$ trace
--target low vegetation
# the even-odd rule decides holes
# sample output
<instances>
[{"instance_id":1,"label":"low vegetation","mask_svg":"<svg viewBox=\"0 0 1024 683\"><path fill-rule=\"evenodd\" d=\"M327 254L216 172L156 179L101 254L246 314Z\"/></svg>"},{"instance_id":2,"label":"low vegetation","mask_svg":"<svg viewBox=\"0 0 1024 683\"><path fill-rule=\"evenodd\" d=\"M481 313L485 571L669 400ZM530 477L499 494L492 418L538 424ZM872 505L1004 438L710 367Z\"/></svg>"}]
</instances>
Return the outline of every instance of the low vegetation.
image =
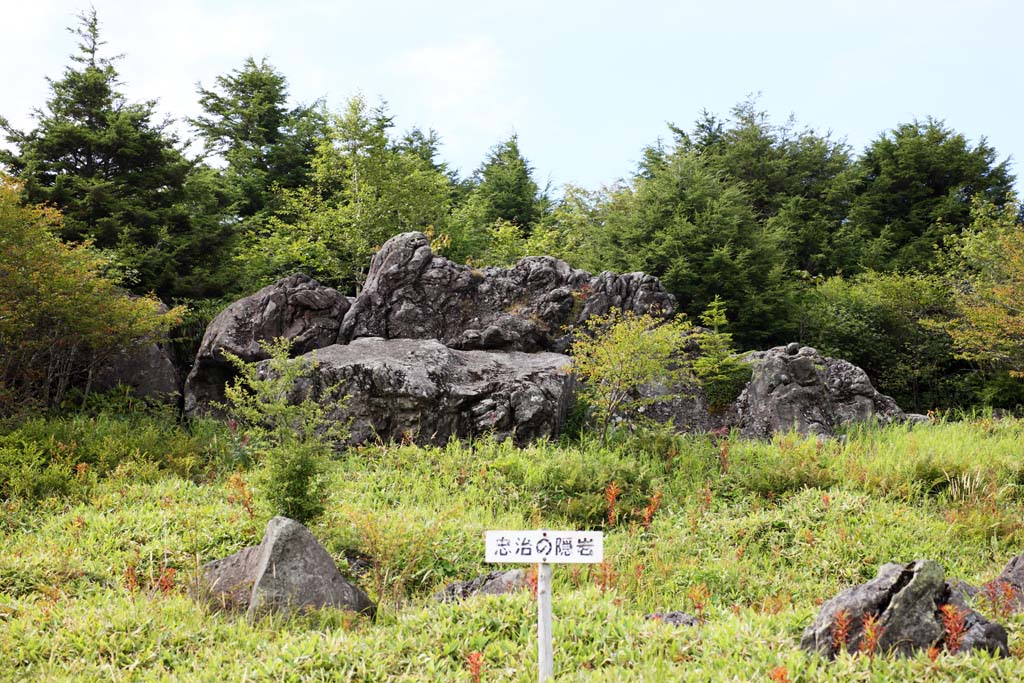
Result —
<instances>
[{"instance_id":1,"label":"low vegetation","mask_svg":"<svg viewBox=\"0 0 1024 683\"><path fill-rule=\"evenodd\" d=\"M798 650L799 637L821 602L847 586L873 578L879 563L932 557L951 575L981 586L1024 546L1024 469L1018 457L1024 422L987 415L917 427L860 428L828 442L782 434L769 442L749 442L729 435L681 437L653 431L580 442L543 443L524 449L488 440L430 448L396 445L353 448L325 465L321 515L309 526L344 569L347 557L368 562L355 579L381 607L376 622L332 610L252 623L208 611L188 597L188 587L202 564L257 542L274 508L270 466L241 467L237 433L218 423L196 422L186 429L162 413L135 409L112 414L109 407L96 414L34 419L11 428L0 444L0 650L0 680L435 680L534 681L536 607L529 592L441 606L430 595L450 581L484 573L482 531L499 528L600 528L606 532L606 561L603 565L559 568L555 573L555 640L558 680L1009 680L1024 675L1022 617L999 615L1010 631L1011 659L1000 661L977 655L909 659L844 656L832 664ZM701 617L699 627L678 627L642 619L647 612L683 609ZM995 616L983 599L977 608Z\"/></svg>"}]
</instances>

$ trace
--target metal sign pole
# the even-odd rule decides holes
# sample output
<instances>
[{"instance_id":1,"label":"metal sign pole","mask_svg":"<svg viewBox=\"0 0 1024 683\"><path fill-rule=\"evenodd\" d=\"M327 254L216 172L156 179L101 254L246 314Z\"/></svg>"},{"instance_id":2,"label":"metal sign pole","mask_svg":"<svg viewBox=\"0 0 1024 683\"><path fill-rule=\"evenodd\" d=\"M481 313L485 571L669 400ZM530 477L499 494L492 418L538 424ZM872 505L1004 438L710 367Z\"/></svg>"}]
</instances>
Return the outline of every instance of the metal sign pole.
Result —
<instances>
[{"instance_id":1,"label":"metal sign pole","mask_svg":"<svg viewBox=\"0 0 1024 683\"><path fill-rule=\"evenodd\" d=\"M508 563L537 564L538 642L538 683L546 683L553 679L552 594L552 576L553 564L601 563L603 558L603 536L602 532L569 530L562 531L540 530L488 530L485 534L485 561L489 563Z\"/></svg>"},{"instance_id":2,"label":"metal sign pole","mask_svg":"<svg viewBox=\"0 0 1024 683\"><path fill-rule=\"evenodd\" d=\"M548 563L540 563L538 567L537 590L538 616L538 683L545 683L553 678L552 606L552 565Z\"/></svg>"}]
</instances>

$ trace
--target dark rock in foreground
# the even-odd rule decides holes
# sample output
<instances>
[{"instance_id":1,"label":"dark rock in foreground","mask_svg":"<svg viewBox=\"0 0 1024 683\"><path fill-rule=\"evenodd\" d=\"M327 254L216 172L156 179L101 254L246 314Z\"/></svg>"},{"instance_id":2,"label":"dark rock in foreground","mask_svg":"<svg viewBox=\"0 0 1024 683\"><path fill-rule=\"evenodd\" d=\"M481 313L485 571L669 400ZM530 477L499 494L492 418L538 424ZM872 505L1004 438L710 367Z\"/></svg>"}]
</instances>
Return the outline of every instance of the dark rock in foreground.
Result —
<instances>
[{"instance_id":1,"label":"dark rock in foreground","mask_svg":"<svg viewBox=\"0 0 1024 683\"><path fill-rule=\"evenodd\" d=\"M904 415L893 399L877 392L862 369L846 361L824 357L813 348L791 344L786 347L776 347L767 351L748 354L746 359L754 365L752 378L737 400L735 410L737 425L745 436L763 438L792 429L804 434L830 435L839 427L847 424L874 420L884 424L902 420Z\"/></svg>"},{"instance_id":2,"label":"dark rock in foreground","mask_svg":"<svg viewBox=\"0 0 1024 683\"><path fill-rule=\"evenodd\" d=\"M451 583L434 595L434 599L442 603L455 602L477 595L496 595L514 592L526 588L526 571L521 569L506 571L494 571L471 580Z\"/></svg>"},{"instance_id":3,"label":"dark rock in foreground","mask_svg":"<svg viewBox=\"0 0 1024 683\"><path fill-rule=\"evenodd\" d=\"M593 315L604 314L614 307L626 311L669 315L677 309L674 297L666 292L657 278L641 273L617 275L606 271L597 276L572 268L563 261L547 256L522 258L513 268L471 268L434 255L424 234L411 231L391 238L373 258L364 288L345 317L341 332L341 341L365 337L435 339L452 348L501 350L566 352L571 342L573 329Z\"/></svg>"},{"instance_id":4,"label":"dark rock in foreground","mask_svg":"<svg viewBox=\"0 0 1024 683\"><path fill-rule=\"evenodd\" d=\"M365 593L342 577L333 559L302 524L284 517L275 517L268 523L265 535L259 546L247 548L229 557L211 562L204 566L197 593L216 607L241 611L245 610L250 619L269 612L294 611L312 608L335 607L373 616L376 608Z\"/></svg>"},{"instance_id":5,"label":"dark rock in foreground","mask_svg":"<svg viewBox=\"0 0 1024 683\"><path fill-rule=\"evenodd\" d=\"M570 358L554 353L463 351L451 349L434 340L363 338L346 345L336 345L315 351L316 369L297 397L311 396L329 402L336 396L348 396L348 400L328 414L331 420L350 421L351 443L374 441L411 441L421 444L445 444L451 437L466 438L493 434L497 439L513 438L519 445L560 434L573 394L573 380L569 372Z\"/></svg>"},{"instance_id":6,"label":"dark rock in foreground","mask_svg":"<svg viewBox=\"0 0 1024 683\"><path fill-rule=\"evenodd\" d=\"M237 374L225 355L225 351L249 362L270 358L260 343L282 337L292 340L292 353L298 355L336 343L341 320L349 306L349 299L330 287L323 286L310 277L300 274L284 278L275 283L231 304L212 321L206 330L194 364L185 383L185 412L190 415L210 408L212 403L224 401L224 386Z\"/></svg>"},{"instance_id":7,"label":"dark rock in foreground","mask_svg":"<svg viewBox=\"0 0 1024 683\"><path fill-rule=\"evenodd\" d=\"M940 610L945 604L953 605L963 615L964 635L956 652L967 652L975 649L984 650L999 656L1008 656L1007 633L1001 625L989 621L966 606L959 591L945 580L943 569L934 561L921 560L908 564L886 564L881 567L876 578L866 583L845 590L824 604L813 623L805 630L801 642L801 648L833 659L843 646L850 653L858 652L864 637L864 621L866 617L875 616L881 633L876 649L876 653L908 656L931 647L945 647L947 633ZM845 643L837 642L836 625L841 622L840 613L848 620L849 628Z\"/></svg>"}]
</instances>

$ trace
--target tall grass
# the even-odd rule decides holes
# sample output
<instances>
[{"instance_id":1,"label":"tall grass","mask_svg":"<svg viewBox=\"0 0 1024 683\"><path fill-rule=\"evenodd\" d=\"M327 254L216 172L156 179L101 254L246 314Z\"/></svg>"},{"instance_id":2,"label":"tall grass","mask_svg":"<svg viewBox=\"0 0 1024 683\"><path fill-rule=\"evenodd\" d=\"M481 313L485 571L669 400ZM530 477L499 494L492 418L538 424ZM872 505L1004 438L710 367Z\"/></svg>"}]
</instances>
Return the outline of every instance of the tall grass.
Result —
<instances>
[{"instance_id":1,"label":"tall grass","mask_svg":"<svg viewBox=\"0 0 1024 683\"><path fill-rule=\"evenodd\" d=\"M1013 680L1024 676L1022 616L1008 617L1012 659L997 662L985 656L893 659L844 656L832 664L798 650L799 635L823 601L845 587L871 578L883 562L936 558L950 575L979 585L993 578L1024 545L1018 520L1024 519L1024 504L1019 493L1021 422L987 418L922 426L856 429L843 440L818 441L784 434L771 441L647 434L613 439L608 445L541 443L525 449L489 440L434 447L376 446L350 450L330 464L322 517L310 528L340 564L380 605L376 623L331 610L250 624L211 612L188 598L188 588L202 564L258 542L271 511L259 495L268 473L232 467L230 438L213 426L208 432L184 430L158 416L122 418L107 415L28 423L1 438L27 444L76 443L75 458L88 457L98 475L84 490L39 497L5 494L0 507L0 680L247 680L473 681L534 681L536 608L528 592L443 605L430 598L445 583L483 573L483 530L501 528L588 526L606 531L605 565L557 568L554 592L556 666L560 681L777 680L804 681ZM644 613L676 609L702 613L700 627L675 627L643 619ZM227 462L207 469L171 465L191 449L203 462ZM611 482L621 489L609 519L606 493ZM644 511L657 491L661 501L645 522ZM359 557L365 569L348 569L348 558ZM248 503L239 490L257 492Z\"/></svg>"}]
</instances>

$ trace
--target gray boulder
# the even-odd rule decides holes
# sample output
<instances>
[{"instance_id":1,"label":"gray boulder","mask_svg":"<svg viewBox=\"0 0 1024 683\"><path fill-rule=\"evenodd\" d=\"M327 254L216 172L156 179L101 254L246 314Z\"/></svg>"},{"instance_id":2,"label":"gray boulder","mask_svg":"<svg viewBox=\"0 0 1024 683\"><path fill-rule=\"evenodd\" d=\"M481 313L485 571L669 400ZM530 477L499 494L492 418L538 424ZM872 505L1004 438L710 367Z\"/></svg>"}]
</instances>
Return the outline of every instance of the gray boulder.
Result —
<instances>
[{"instance_id":1,"label":"gray boulder","mask_svg":"<svg viewBox=\"0 0 1024 683\"><path fill-rule=\"evenodd\" d=\"M324 286L306 275L299 274L284 278L252 295L231 304L210 323L205 333L194 364L185 382L185 412L189 415L209 409L212 403L224 401L224 386L237 374L224 354L229 353L249 362L266 359L270 355L261 347L261 343L283 336L293 342L292 354L299 355L336 343L341 320L349 307L349 299L332 288Z\"/></svg>"},{"instance_id":2,"label":"gray boulder","mask_svg":"<svg viewBox=\"0 0 1024 683\"><path fill-rule=\"evenodd\" d=\"M572 330L592 315L607 313L611 308L668 315L675 311L676 302L655 277L639 273L617 275L607 272L594 276L548 256L523 258L513 268L477 268L456 264L432 253L427 236L412 231L391 238L373 258L365 286L344 318L340 337L342 342L364 337L435 339L452 348L468 350L472 349L565 352L571 343Z\"/></svg>"},{"instance_id":3,"label":"gray boulder","mask_svg":"<svg viewBox=\"0 0 1024 683\"><path fill-rule=\"evenodd\" d=\"M452 436L463 438L492 434L500 439L512 437L518 445L559 434L573 396L573 380L569 372L570 358L561 354L453 350L434 340L361 338L347 345L336 345L315 351L316 368L297 390L295 400L309 397L334 404L328 419L350 423L351 443L410 440L420 444L445 444ZM337 397L348 396L348 400L339 403Z\"/></svg>"},{"instance_id":4,"label":"gray boulder","mask_svg":"<svg viewBox=\"0 0 1024 683\"><path fill-rule=\"evenodd\" d=\"M442 603L457 602L476 595L496 595L514 592L526 588L526 571L521 568L508 571L494 571L467 581L453 582L434 595L435 600Z\"/></svg>"},{"instance_id":5,"label":"gray boulder","mask_svg":"<svg viewBox=\"0 0 1024 683\"><path fill-rule=\"evenodd\" d=\"M945 580L943 569L934 561L920 560L905 565L892 563L882 566L875 579L843 591L823 605L814 621L804 632L801 642L802 649L833 659L845 644L837 642L835 627L840 612L844 612L849 624L845 648L850 654L858 651L864 635L863 623L866 617L876 616L881 632L876 653L912 656L915 652L945 645L946 633L940 610L944 605L952 604L964 614L965 633L957 652L968 652L975 649L984 650L998 656L1008 656L1007 633L1001 625L989 621L966 606L959 591Z\"/></svg>"},{"instance_id":6,"label":"gray boulder","mask_svg":"<svg viewBox=\"0 0 1024 683\"><path fill-rule=\"evenodd\" d=\"M248 618L252 619L268 612L294 611L312 608L335 607L373 616L376 608L365 593L342 577L333 559L302 524L281 516L270 519L260 546L247 548L226 558L208 563L203 569L198 593L216 607L246 612Z\"/></svg>"},{"instance_id":7,"label":"gray boulder","mask_svg":"<svg viewBox=\"0 0 1024 683\"><path fill-rule=\"evenodd\" d=\"M664 613L656 612L645 615L645 619L677 626L697 626L701 623L697 617L681 611L672 611Z\"/></svg>"},{"instance_id":8,"label":"gray boulder","mask_svg":"<svg viewBox=\"0 0 1024 683\"><path fill-rule=\"evenodd\" d=\"M893 399L875 390L863 370L846 361L824 357L813 348L792 344L746 355L746 360L754 365L752 378L735 403L735 420L743 435L764 439L776 432L794 429L803 434L831 435L837 427L850 423L875 420L883 424L904 419L904 415Z\"/></svg>"},{"instance_id":9,"label":"gray boulder","mask_svg":"<svg viewBox=\"0 0 1024 683\"><path fill-rule=\"evenodd\" d=\"M129 389L135 397L157 401L177 402L181 388L181 378L174 362L168 337L164 334L155 339L141 339L114 354L99 365L93 374L90 390L99 392L110 391L120 386ZM161 302L158 314L165 314L170 310Z\"/></svg>"}]
</instances>

